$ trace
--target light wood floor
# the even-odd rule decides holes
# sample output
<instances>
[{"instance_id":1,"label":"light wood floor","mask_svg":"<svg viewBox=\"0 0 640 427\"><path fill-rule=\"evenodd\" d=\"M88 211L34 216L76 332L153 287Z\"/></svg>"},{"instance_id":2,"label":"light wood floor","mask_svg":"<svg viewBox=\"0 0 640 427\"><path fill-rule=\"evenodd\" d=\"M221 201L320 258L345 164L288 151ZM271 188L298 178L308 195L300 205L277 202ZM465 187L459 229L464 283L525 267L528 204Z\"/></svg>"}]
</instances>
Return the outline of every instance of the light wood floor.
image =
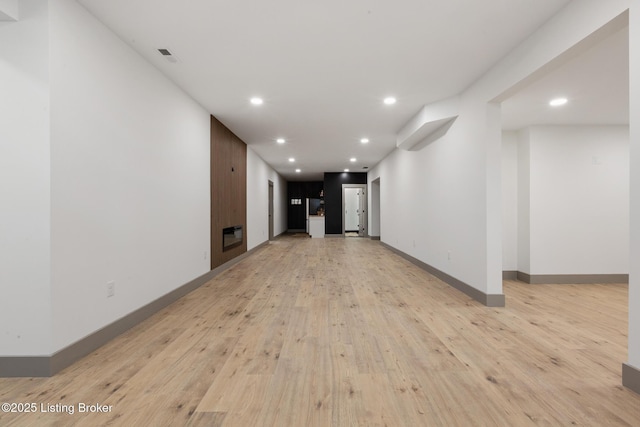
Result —
<instances>
[{"instance_id":1,"label":"light wood floor","mask_svg":"<svg viewBox=\"0 0 640 427\"><path fill-rule=\"evenodd\" d=\"M640 396L621 386L621 363L627 360L627 285L529 285L506 281L507 308L485 308L369 239L310 239L289 237L278 239L212 281L54 377L42 379L0 379L0 401L75 404L81 402L113 405L111 414L1 414L0 426L82 425L161 426L497 426L640 425Z\"/></svg>"}]
</instances>

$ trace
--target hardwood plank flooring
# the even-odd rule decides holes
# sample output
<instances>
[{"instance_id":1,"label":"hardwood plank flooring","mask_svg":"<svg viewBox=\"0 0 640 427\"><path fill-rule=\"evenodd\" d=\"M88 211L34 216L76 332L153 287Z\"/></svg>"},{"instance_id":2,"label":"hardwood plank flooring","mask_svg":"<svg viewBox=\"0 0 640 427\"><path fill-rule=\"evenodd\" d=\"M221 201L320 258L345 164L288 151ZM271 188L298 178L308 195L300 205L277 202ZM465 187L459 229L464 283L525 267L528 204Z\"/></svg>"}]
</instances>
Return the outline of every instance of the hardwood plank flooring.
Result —
<instances>
[{"instance_id":1,"label":"hardwood plank flooring","mask_svg":"<svg viewBox=\"0 0 640 427\"><path fill-rule=\"evenodd\" d=\"M621 386L621 363L626 360L627 332L627 285L528 285L513 281L505 281L506 308L486 308L373 241L362 239L308 239L285 237L276 240L185 297L52 378L0 379L0 402L73 405L76 413L0 413L0 426L319 426L532 426L537 425L640 426L640 396ZM108 413L77 413L79 403L112 405Z\"/></svg>"}]
</instances>

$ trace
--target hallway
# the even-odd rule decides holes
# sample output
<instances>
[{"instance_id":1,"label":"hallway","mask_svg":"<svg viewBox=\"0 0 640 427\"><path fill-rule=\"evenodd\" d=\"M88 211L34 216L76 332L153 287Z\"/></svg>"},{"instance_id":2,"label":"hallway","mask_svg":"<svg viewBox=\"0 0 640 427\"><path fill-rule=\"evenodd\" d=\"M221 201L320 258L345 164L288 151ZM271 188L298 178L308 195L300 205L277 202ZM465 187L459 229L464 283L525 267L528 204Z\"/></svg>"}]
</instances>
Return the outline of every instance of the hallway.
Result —
<instances>
[{"instance_id":1,"label":"hallway","mask_svg":"<svg viewBox=\"0 0 640 427\"><path fill-rule=\"evenodd\" d=\"M52 378L20 379L0 378L0 402L73 405L76 413L0 414L0 426L67 425L234 426L405 426L637 425L640 420L640 396L620 386L621 363L626 360L627 330L627 285L530 285L505 281L506 308L487 308L387 250L378 242L365 239L305 239L281 237L172 305ZM109 413L82 414L77 411L80 402L113 406Z\"/></svg>"}]
</instances>

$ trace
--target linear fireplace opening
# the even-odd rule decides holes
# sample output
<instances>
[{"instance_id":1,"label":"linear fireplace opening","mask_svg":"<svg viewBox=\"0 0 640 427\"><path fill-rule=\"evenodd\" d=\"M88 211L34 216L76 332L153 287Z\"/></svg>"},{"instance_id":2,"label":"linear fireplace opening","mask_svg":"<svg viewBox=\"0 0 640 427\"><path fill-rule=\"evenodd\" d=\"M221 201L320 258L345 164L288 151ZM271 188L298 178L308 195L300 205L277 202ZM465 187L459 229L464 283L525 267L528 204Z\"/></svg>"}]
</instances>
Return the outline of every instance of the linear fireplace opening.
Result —
<instances>
[{"instance_id":1,"label":"linear fireplace opening","mask_svg":"<svg viewBox=\"0 0 640 427\"><path fill-rule=\"evenodd\" d=\"M229 250L233 248L241 245L243 241L243 229L242 225L230 226L232 227L223 228L223 252Z\"/></svg>"}]
</instances>

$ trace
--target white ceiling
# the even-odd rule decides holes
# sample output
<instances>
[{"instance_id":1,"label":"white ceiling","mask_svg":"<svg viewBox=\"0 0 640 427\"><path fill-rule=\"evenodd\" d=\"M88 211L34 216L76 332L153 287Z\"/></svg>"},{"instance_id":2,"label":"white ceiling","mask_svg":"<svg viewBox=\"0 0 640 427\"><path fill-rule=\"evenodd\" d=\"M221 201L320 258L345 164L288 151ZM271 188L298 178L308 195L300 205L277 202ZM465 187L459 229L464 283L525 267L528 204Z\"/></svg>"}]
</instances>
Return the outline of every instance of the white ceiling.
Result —
<instances>
[{"instance_id":1,"label":"white ceiling","mask_svg":"<svg viewBox=\"0 0 640 427\"><path fill-rule=\"evenodd\" d=\"M600 42L585 52L564 62L563 65L528 86L502 103L503 130L516 130L527 126L539 124L573 124L577 125L594 124L629 124L629 32L627 26ZM558 97L568 98L568 103L561 107L550 107L548 101Z\"/></svg>"},{"instance_id":2,"label":"white ceiling","mask_svg":"<svg viewBox=\"0 0 640 427\"><path fill-rule=\"evenodd\" d=\"M423 105L460 93L550 17L567 4L569 0L326 0L320 2L307 0L233 1L191 0L77 0L93 14L233 131L285 178L291 180L322 179L322 173L343 170L362 171L364 166L374 166L395 147L396 133ZM505 103L509 126L520 126L528 103L542 103L534 97L541 92L530 88ZM172 64L158 52L159 48L168 48L179 61ZM265 104L256 108L248 102L252 96L263 96ZM397 105L386 106L381 101L389 94L398 97ZM583 94L577 86L568 96L577 99ZM287 138L287 144L279 145L274 140L279 137ZM358 141L367 136L371 142L365 146ZM357 157L357 163L349 163L349 157ZM289 163L288 157L296 157L296 163Z\"/></svg>"}]
</instances>

